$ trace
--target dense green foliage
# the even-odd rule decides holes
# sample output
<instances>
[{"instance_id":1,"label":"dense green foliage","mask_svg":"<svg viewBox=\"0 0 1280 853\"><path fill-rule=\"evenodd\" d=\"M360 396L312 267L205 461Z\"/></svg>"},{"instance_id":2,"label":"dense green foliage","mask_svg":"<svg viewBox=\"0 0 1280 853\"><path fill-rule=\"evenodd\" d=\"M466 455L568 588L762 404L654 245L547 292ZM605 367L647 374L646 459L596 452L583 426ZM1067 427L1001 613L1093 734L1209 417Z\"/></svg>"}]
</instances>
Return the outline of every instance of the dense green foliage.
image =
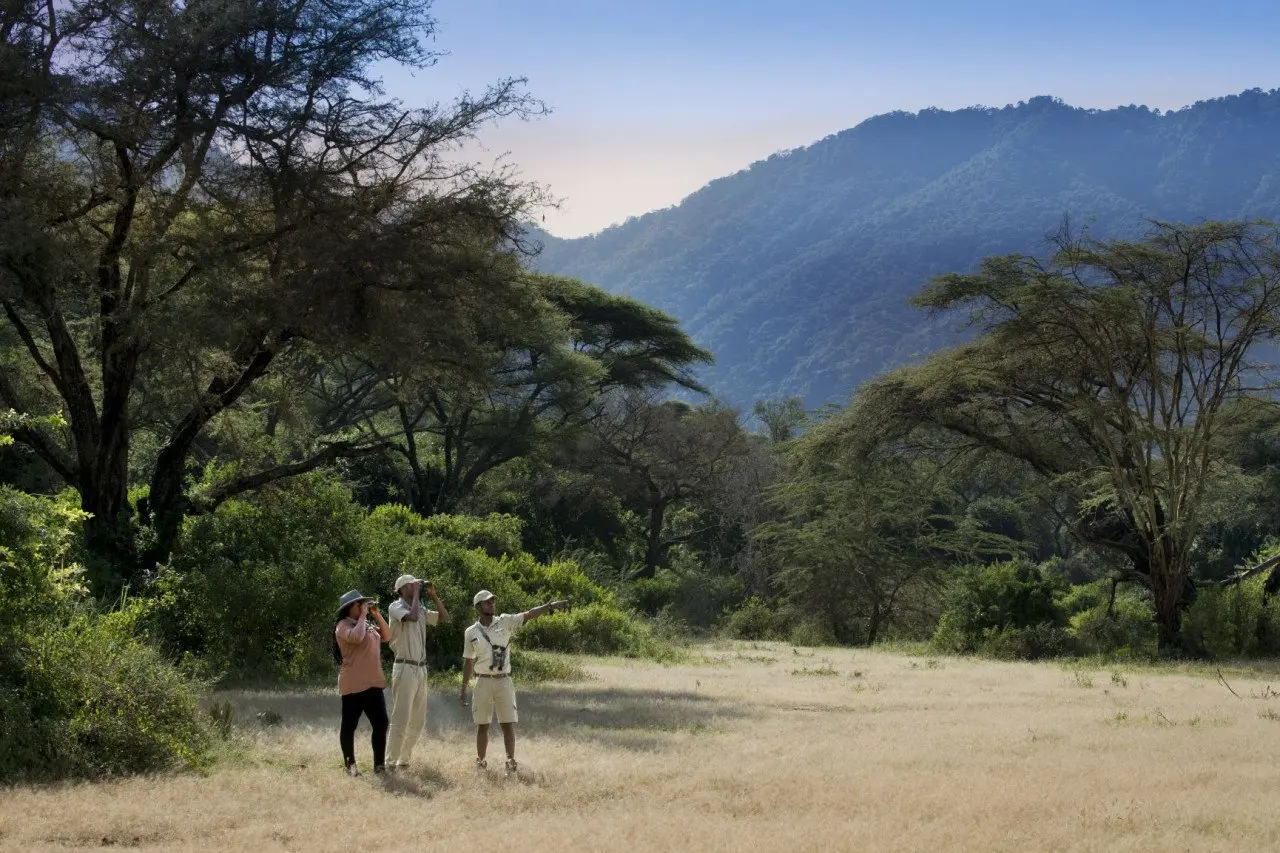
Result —
<instances>
[{"instance_id":1,"label":"dense green foliage","mask_svg":"<svg viewBox=\"0 0 1280 853\"><path fill-rule=\"evenodd\" d=\"M1280 165L1273 142L1280 134L1280 93L1255 90L1165 113L1135 106L1106 110L1078 109L1044 96L1011 107L883 114L803 148L780 153L707 185L675 207L647 214L589 237L566 241L539 234L545 248L537 263L543 270L579 277L649 302L678 316L698 342L716 353L717 366L701 376L726 399L745 404L761 396L800 394L810 406L844 400L850 390L881 372L958 341L955 325L912 312L906 300L937 273L972 270L983 257L1016 251L1037 253L1067 214L1098 237L1139 234L1146 219L1195 222L1208 218L1280 218Z\"/></svg>"},{"instance_id":2,"label":"dense green foliage","mask_svg":"<svg viewBox=\"0 0 1280 853\"><path fill-rule=\"evenodd\" d=\"M355 504L344 485L316 474L260 493L254 501L230 500L215 512L187 521L174 558L156 580L156 590L166 605L158 625L173 651L194 653L219 676L313 677L334 675L328 640L334 624L334 604L342 593L353 587L380 598L384 612L395 597L390 585L401 572L433 580L453 620L428 632L429 662L433 668L459 668L463 632L474 617L470 596L481 587L494 591L503 612L518 612L547 600L568 599L574 609L538 620L521 637L522 648L637 655L661 653L663 646L646 626L621 611L615 595L591 580L572 562L541 563L519 547L520 521L510 516L422 518L403 506L384 505L371 512Z\"/></svg>"},{"instance_id":3,"label":"dense green foliage","mask_svg":"<svg viewBox=\"0 0 1280 853\"><path fill-rule=\"evenodd\" d=\"M971 341L878 377L786 449L790 468L775 497L782 517L760 531L780 562L771 577L810 618L825 622L836 640L875 639L881 622L895 620L900 590L944 589L935 642L950 650L1027 657L1087 651L1147 653L1151 643L1135 625L1149 615L1160 653L1253 654L1268 650L1271 598L1280 588L1280 559L1258 564L1268 578L1223 574L1276 529L1270 504L1276 467L1270 439L1276 404L1257 361L1280 333L1280 231L1265 223L1210 223L1192 226L1158 225L1141 240L1098 241L1063 233L1048 259L1014 255L986 259L977 273L940 275L915 300L932 311L965 311L977 333ZM1110 582L1104 620L1093 606L1061 609L1028 562L989 563L1015 556L1066 561L1076 582Z\"/></svg>"},{"instance_id":4,"label":"dense green foliage","mask_svg":"<svg viewBox=\"0 0 1280 853\"><path fill-rule=\"evenodd\" d=\"M998 657L1033 658L1062 654L1067 650L1063 630L1064 615L1055 598L1060 591L1050 574L1024 561L1013 561L970 567L958 573L943 596L942 612L934 639L936 645L948 651L962 653L982 652Z\"/></svg>"},{"instance_id":5,"label":"dense green foliage","mask_svg":"<svg viewBox=\"0 0 1280 853\"><path fill-rule=\"evenodd\" d=\"M111 607L96 606L87 596L81 567L73 561L79 540L80 513L70 501L34 498L0 486L0 648L0 779L45 780L68 776L102 776L200 765L207 756L211 738L197 704L204 686L178 670L147 638L143 626L155 608L152 601L128 600Z\"/></svg>"}]
</instances>

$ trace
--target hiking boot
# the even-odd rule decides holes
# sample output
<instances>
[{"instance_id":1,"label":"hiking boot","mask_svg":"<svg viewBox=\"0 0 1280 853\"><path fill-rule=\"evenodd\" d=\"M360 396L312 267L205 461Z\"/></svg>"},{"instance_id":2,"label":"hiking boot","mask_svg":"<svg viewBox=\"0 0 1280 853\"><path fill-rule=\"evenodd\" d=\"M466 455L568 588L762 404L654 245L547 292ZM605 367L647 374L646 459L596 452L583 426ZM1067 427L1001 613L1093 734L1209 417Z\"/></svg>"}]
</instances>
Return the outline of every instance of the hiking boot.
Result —
<instances>
[{"instance_id":1,"label":"hiking boot","mask_svg":"<svg viewBox=\"0 0 1280 853\"><path fill-rule=\"evenodd\" d=\"M374 771L375 775L385 775L387 771L387 768L385 764L382 764L375 766Z\"/></svg>"},{"instance_id":2,"label":"hiking boot","mask_svg":"<svg viewBox=\"0 0 1280 853\"><path fill-rule=\"evenodd\" d=\"M487 770L487 761L481 758L477 758L475 764L475 768L479 771L483 771Z\"/></svg>"},{"instance_id":3,"label":"hiking boot","mask_svg":"<svg viewBox=\"0 0 1280 853\"><path fill-rule=\"evenodd\" d=\"M518 771L518 762L513 758L506 760L505 771L508 775L516 774Z\"/></svg>"}]
</instances>

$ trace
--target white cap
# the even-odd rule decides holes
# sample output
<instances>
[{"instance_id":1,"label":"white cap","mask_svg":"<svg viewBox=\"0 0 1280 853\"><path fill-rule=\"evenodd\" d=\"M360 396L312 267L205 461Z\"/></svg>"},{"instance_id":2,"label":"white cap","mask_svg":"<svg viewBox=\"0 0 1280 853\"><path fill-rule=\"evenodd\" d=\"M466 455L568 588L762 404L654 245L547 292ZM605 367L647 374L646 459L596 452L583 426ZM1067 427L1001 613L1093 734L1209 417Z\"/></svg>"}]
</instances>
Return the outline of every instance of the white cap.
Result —
<instances>
[{"instance_id":1,"label":"white cap","mask_svg":"<svg viewBox=\"0 0 1280 853\"><path fill-rule=\"evenodd\" d=\"M413 583L420 582L420 580L411 574L403 574L397 578L394 586L394 590L399 593L402 587L408 584Z\"/></svg>"},{"instance_id":2,"label":"white cap","mask_svg":"<svg viewBox=\"0 0 1280 853\"><path fill-rule=\"evenodd\" d=\"M480 590L473 598L473 606L485 601L495 598L494 594L487 590Z\"/></svg>"}]
</instances>

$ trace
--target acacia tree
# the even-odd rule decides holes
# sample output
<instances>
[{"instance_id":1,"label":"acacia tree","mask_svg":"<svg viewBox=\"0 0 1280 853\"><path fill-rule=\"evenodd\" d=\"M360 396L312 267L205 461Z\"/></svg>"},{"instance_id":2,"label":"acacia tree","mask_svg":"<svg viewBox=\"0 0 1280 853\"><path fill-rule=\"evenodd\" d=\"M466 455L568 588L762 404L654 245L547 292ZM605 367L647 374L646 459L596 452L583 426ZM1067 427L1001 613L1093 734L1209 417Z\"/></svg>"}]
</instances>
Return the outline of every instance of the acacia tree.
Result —
<instances>
[{"instance_id":1,"label":"acacia tree","mask_svg":"<svg viewBox=\"0 0 1280 853\"><path fill-rule=\"evenodd\" d=\"M350 352L389 369L431 363L465 373L477 348L469 321L480 314L520 314L522 294L509 288L518 273L519 221L537 193L507 178L452 162L450 152L493 118L541 111L513 79L446 106L408 108L385 95L372 69L383 61L423 70L435 60L425 45L435 28L421 0L171 0L18 2L1 4L4 139L0 146L0 342L0 403L26 415L63 411L68 427L57 431L32 420L12 432L81 494L93 549L129 559L127 487L133 439L138 429L152 430L158 450L144 475L161 558L184 513L249 488L381 445L357 429L295 445L291 456L256 470L239 470L202 497L190 494L186 482L192 450L214 420L256 398L273 375L287 385L292 367Z\"/></svg>"},{"instance_id":2,"label":"acacia tree","mask_svg":"<svg viewBox=\"0 0 1280 853\"><path fill-rule=\"evenodd\" d=\"M1232 472L1214 452L1215 442L1260 373L1249 358L1256 345L1275 336L1280 308L1280 241L1274 228L1254 224L1214 223L1199 226L1158 225L1144 240L1101 242L1063 238L1049 261L1017 256L988 259L978 274L941 276L916 300L933 310L967 309L981 332L977 340L870 383L843 418L845 436L898 437L920 426L940 428L963 440L1024 462L1074 502L1081 520L1076 531L1087 542L1123 555L1129 565L1125 578L1153 592L1160 648L1177 645L1182 612L1195 593L1190 560L1214 492Z\"/></svg>"},{"instance_id":3,"label":"acacia tree","mask_svg":"<svg viewBox=\"0 0 1280 853\"><path fill-rule=\"evenodd\" d=\"M703 390L691 372L695 365L711 361L711 355L693 343L674 318L654 308L570 278L530 274L523 279L536 304L517 325L501 324L487 328L480 337L488 346L472 382L405 371L387 377L384 390L395 397L395 415L388 434L391 449L405 460L411 474L407 490L415 509L425 514L451 512L473 491L481 476L515 459L548 451L570 438L596 411L594 404L603 396L621 390L649 390L673 385L699 392Z\"/></svg>"},{"instance_id":4,"label":"acacia tree","mask_svg":"<svg viewBox=\"0 0 1280 853\"><path fill-rule=\"evenodd\" d=\"M658 399L655 391L615 393L603 399L574 455L577 463L609 479L628 502L644 517L645 558L633 577L650 578L665 561L669 547L695 534L670 535L667 529L668 511L694 499L711 500L729 470L749 457L751 448L748 434L742 429L735 411L714 403L696 408L680 401Z\"/></svg>"},{"instance_id":5,"label":"acacia tree","mask_svg":"<svg viewBox=\"0 0 1280 853\"><path fill-rule=\"evenodd\" d=\"M804 408L802 398L792 396L780 399L764 399L756 401L754 408L754 414L764 425L770 441L775 444L785 443L796 437L810 417Z\"/></svg>"},{"instance_id":6,"label":"acacia tree","mask_svg":"<svg viewBox=\"0 0 1280 853\"><path fill-rule=\"evenodd\" d=\"M867 449L841 440L846 425L838 418L822 421L791 445L786 454L787 471L768 499L779 517L761 525L758 535L777 571L772 579L776 594L795 609L819 620L838 642L874 644L888 629L919 613L911 610L931 598L943 582L948 566L1021 554L1026 546L1004 532L991 530L967 513L968 502L962 493L964 474L951 456L934 450L881 445Z\"/></svg>"}]
</instances>

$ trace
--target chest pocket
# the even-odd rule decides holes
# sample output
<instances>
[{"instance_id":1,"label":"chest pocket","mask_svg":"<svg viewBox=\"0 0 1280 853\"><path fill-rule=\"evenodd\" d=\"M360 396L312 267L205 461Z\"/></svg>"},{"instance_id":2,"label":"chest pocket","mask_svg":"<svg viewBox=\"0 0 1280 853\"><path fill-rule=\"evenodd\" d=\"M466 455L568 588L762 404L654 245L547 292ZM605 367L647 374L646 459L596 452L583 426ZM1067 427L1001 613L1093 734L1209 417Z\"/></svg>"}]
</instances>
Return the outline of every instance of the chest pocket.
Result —
<instances>
[{"instance_id":1,"label":"chest pocket","mask_svg":"<svg viewBox=\"0 0 1280 853\"><path fill-rule=\"evenodd\" d=\"M507 645L497 646L494 643L477 621L476 626L477 630L491 649L491 653L490 672L500 672L505 668L508 649Z\"/></svg>"}]
</instances>

